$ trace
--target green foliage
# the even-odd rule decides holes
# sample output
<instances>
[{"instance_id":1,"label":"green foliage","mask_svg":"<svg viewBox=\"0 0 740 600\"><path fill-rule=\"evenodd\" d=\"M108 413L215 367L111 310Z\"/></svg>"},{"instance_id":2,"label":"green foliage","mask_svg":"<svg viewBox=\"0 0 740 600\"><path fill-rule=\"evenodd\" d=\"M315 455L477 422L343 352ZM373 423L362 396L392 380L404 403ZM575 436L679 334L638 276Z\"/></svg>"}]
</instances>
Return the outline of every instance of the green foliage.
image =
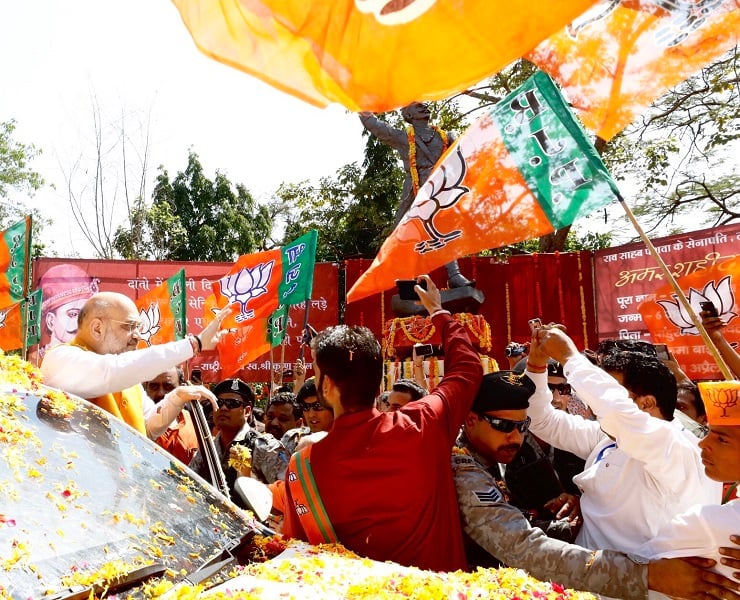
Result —
<instances>
[{"instance_id":1,"label":"green foliage","mask_svg":"<svg viewBox=\"0 0 740 600\"><path fill-rule=\"evenodd\" d=\"M16 126L15 121L11 120L6 122L0 122L0 200L0 230L10 225L24 216L29 211L19 202L9 199L9 190L25 191L31 195L43 185L43 180L39 174L31 169L29 163L41 152L32 145L23 144L13 139L13 135ZM39 225L43 222L40 218Z\"/></svg>"},{"instance_id":2,"label":"green foliage","mask_svg":"<svg viewBox=\"0 0 740 600\"><path fill-rule=\"evenodd\" d=\"M298 237L311 229L319 230L319 242L317 250L317 261L335 261L347 258L374 257L390 231L392 221L404 179L393 150L368 135L365 158L362 167L354 163L341 167L334 176L321 178L315 188L305 181L297 184L282 184L275 194L270 204L271 214L278 215L286 222L283 239L278 243L283 244Z\"/></svg>"},{"instance_id":3,"label":"green foliage","mask_svg":"<svg viewBox=\"0 0 740 600\"><path fill-rule=\"evenodd\" d=\"M740 85L738 52L737 47L657 100L644 116L607 144L603 156L605 163L617 180L629 182L636 188L627 196L634 212L645 230L662 235L674 233L687 229L725 224L740 218L740 179L735 173L740 142Z\"/></svg>"},{"instance_id":4,"label":"green foliage","mask_svg":"<svg viewBox=\"0 0 740 600\"><path fill-rule=\"evenodd\" d=\"M233 262L242 254L247 254L264 249L273 225L266 207L258 206L246 187L240 184L233 186L226 176L218 172L213 180L206 178L196 152L190 151L187 167L171 181L168 173L162 166L157 178L151 206L147 207L141 202L129 213L131 228L119 228L115 237L115 249L126 258L153 258L157 260L203 261Z\"/></svg>"}]
</instances>

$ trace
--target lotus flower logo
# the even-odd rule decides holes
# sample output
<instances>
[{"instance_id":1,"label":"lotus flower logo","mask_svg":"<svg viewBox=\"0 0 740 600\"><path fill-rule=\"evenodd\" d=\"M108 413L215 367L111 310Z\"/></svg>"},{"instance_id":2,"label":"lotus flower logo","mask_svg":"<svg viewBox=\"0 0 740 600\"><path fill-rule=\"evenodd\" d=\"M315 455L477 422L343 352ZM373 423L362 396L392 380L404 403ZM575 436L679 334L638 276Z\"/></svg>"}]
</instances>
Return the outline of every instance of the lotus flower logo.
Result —
<instances>
[{"instance_id":1,"label":"lotus flower logo","mask_svg":"<svg viewBox=\"0 0 740 600\"><path fill-rule=\"evenodd\" d=\"M0 328L4 328L6 325L6 321L9 310L3 310L5 311L0 311Z\"/></svg>"},{"instance_id":2,"label":"lotus flower logo","mask_svg":"<svg viewBox=\"0 0 740 600\"><path fill-rule=\"evenodd\" d=\"M423 14L435 4L437 0L355 0L355 5L358 10L363 13L372 13L377 21L384 25L400 25L414 20Z\"/></svg>"},{"instance_id":3,"label":"lotus flower logo","mask_svg":"<svg viewBox=\"0 0 740 600\"><path fill-rule=\"evenodd\" d=\"M462 234L461 230L455 230L444 233L439 231L434 222L435 217L441 212L452 208L469 189L461 184L464 179L467 168L464 156L459 148L438 168L426 182L413 204L407 212L402 221L406 222L414 218L419 219L429 238L416 243L414 250L421 254L443 248L446 244L459 238ZM423 198L426 192L427 198Z\"/></svg>"},{"instance_id":4,"label":"lotus flower logo","mask_svg":"<svg viewBox=\"0 0 740 600\"><path fill-rule=\"evenodd\" d=\"M158 303L152 303L147 310L142 309L140 313L141 326L139 336L142 340L146 342L147 346L151 346L151 339L161 330L160 323L161 317Z\"/></svg>"},{"instance_id":5,"label":"lotus flower logo","mask_svg":"<svg viewBox=\"0 0 740 600\"><path fill-rule=\"evenodd\" d=\"M727 275L717 284L713 281L708 282L701 292L690 287L688 298L689 303L696 314L701 312L700 302L711 301L717 308L719 316L726 324L739 315L735 311L735 301L731 283L731 276ZM699 335L698 330L674 294L673 297L675 301L663 300L657 302L664 310L668 319L679 329L681 334Z\"/></svg>"},{"instance_id":6,"label":"lotus flower logo","mask_svg":"<svg viewBox=\"0 0 740 600\"><path fill-rule=\"evenodd\" d=\"M222 294L228 298L230 302L239 302L241 306L239 315L235 317L236 322L240 322L254 317L254 311L246 309L248 302L268 292L267 287L272 275L275 260L271 260L265 263L261 263L252 268L245 268L236 273L224 277L219 281Z\"/></svg>"}]
</instances>

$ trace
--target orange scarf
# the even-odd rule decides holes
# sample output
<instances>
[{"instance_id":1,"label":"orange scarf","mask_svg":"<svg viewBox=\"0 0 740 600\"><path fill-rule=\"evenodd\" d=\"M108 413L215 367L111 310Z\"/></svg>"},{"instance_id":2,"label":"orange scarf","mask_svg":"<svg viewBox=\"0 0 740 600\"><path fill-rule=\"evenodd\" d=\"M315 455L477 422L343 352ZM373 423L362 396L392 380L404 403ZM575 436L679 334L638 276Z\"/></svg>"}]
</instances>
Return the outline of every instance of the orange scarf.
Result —
<instances>
[{"instance_id":1,"label":"orange scarf","mask_svg":"<svg viewBox=\"0 0 740 600\"><path fill-rule=\"evenodd\" d=\"M86 398L91 402L106 411L122 420L135 429L147 436L145 421L143 413L143 398L145 393L140 383L120 392L106 394L95 398ZM85 351L93 351L75 339L69 344L78 347Z\"/></svg>"}]
</instances>

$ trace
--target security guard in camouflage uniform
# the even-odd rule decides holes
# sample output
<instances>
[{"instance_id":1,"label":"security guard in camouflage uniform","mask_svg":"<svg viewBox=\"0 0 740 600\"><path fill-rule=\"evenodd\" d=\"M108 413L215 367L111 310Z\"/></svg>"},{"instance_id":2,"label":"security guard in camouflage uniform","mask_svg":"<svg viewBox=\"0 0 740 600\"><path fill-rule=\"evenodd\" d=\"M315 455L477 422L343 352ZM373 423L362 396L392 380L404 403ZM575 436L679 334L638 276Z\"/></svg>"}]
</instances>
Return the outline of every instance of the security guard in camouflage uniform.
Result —
<instances>
[{"instance_id":1,"label":"security guard in camouflage uniform","mask_svg":"<svg viewBox=\"0 0 740 600\"><path fill-rule=\"evenodd\" d=\"M251 453L251 477L268 484L284 478L290 456L281 443L271 435L257 432L248 423L254 401L254 395L249 385L239 379L227 379L216 385L212 390L218 401L219 409L214 415L214 424L218 431L214 439L214 444L231 493L231 497L238 505L243 506L233 487L239 473L229 465L229 449L236 445L248 446ZM190 468L210 482L210 475L200 450L189 464Z\"/></svg>"},{"instance_id":2,"label":"security guard in camouflage uniform","mask_svg":"<svg viewBox=\"0 0 740 600\"><path fill-rule=\"evenodd\" d=\"M506 486L491 471L498 473L499 464L510 463L517 454L528 425L526 410L535 386L527 376L506 371L484 375L481 386L453 451L452 462L462 521L467 540L468 559L472 567L494 565L491 559L507 566L524 569L541 580L552 580L566 586L618 598L647 598L647 564L641 564L622 553L611 551L592 551L548 537L539 527L533 527L521 511L508 503Z\"/></svg>"}]
</instances>

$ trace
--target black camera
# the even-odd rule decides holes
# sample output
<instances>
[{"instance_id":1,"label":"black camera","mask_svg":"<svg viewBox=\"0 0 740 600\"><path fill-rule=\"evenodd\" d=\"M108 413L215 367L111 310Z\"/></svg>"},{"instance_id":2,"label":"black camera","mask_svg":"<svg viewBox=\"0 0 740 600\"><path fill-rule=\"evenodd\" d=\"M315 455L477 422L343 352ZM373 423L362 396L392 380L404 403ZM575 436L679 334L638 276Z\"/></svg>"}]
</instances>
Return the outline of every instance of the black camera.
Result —
<instances>
[{"instance_id":1,"label":"black camera","mask_svg":"<svg viewBox=\"0 0 740 600\"><path fill-rule=\"evenodd\" d=\"M519 344L513 343L508 345L505 349L505 355L508 357L514 357L523 355L527 350L526 346Z\"/></svg>"}]
</instances>

